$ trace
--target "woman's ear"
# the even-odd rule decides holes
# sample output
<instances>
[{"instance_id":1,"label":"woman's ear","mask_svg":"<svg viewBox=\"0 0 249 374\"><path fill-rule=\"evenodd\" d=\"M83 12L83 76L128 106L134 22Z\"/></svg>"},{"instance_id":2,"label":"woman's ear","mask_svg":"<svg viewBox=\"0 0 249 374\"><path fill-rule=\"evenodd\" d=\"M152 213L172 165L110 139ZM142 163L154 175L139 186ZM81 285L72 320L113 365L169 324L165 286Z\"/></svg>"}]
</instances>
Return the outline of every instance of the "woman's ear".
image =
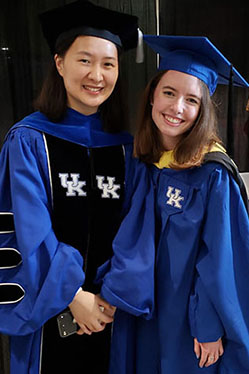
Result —
<instances>
[{"instance_id":1,"label":"woman's ear","mask_svg":"<svg viewBox=\"0 0 249 374\"><path fill-rule=\"evenodd\" d=\"M63 58L57 54L55 54L54 57L55 64L58 72L63 78Z\"/></svg>"}]
</instances>

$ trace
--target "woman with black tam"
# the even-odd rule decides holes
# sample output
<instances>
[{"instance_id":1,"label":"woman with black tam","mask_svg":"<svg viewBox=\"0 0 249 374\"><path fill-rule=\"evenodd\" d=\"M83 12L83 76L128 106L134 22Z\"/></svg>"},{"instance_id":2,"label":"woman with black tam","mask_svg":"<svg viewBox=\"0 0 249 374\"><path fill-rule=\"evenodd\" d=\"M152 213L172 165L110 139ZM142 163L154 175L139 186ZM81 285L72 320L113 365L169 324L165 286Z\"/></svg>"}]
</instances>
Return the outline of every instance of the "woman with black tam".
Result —
<instances>
[{"instance_id":1,"label":"woman with black tam","mask_svg":"<svg viewBox=\"0 0 249 374\"><path fill-rule=\"evenodd\" d=\"M138 39L137 17L102 8L87 1L77 1L40 15L41 26L54 58L52 66L36 103L37 111L22 120L9 130L2 150L0 162L0 205L1 217L0 238L1 242L0 261L0 331L10 336L11 360L11 374L66 373L107 373L112 320L115 309L98 296L99 288L94 282L97 268L112 256L111 244L120 223L126 182L131 170L132 136L122 131L125 117L120 95L119 68L120 54L124 51L136 47Z\"/></svg>"}]
</instances>

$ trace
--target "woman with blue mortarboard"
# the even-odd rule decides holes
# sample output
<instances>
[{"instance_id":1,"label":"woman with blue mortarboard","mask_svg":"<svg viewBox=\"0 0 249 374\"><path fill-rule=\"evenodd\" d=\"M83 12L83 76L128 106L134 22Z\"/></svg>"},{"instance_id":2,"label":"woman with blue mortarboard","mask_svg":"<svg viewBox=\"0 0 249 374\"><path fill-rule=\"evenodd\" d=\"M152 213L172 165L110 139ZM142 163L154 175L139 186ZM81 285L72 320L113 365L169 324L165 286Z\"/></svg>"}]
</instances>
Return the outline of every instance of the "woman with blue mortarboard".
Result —
<instances>
[{"instance_id":1,"label":"woman with blue mortarboard","mask_svg":"<svg viewBox=\"0 0 249 374\"><path fill-rule=\"evenodd\" d=\"M136 47L138 39L138 21L137 17L109 10L82 0L48 11L40 16L42 30L51 50L53 57L51 68L36 104L38 111L28 116L12 127L6 137L0 160L0 331L10 336L10 374L91 373L107 373L108 369L111 326L115 309L98 296L99 288L94 282L97 268L112 256L111 244L120 224L125 194L136 180L132 170L132 136L121 131L124 120L124 108L120 99L120 86L119 77L120 55L123 51Z\"/></svg>"},{"instance_id":2,"label":"woman with blue mortarboard","mask_svg":"<svg viewBox=\"0 0 249 374\"><path fill-rule=\"evenodd\" d=\"M120 280L123 274L123 268L120 264L126 263L126 269L139 268L142 260L135 265L131 250L127 253L121 251L122 244L132 232L137 221L132 221L133 211L123 222L114 243L114 254L111 271L104 278L101 295L113 305L120 307L123 311L117 310L114 326L110 374L195 374L200 373L225 374L247 374L249 370L249 299L248 295L249 273L249 223L244 188L235 165L228 157L217 134L215 110L211 97L218 83L228 84L230 75L230 63L206 37L152 36L144 35L145 42L161 57L159 72L148 84L143 97L135 140L135 155L149 166L155 190L156 243L155 277L155 306L153 318L148 320L130 315L132 311L119 306L118 296L122 287ZM233 67L234 85L249 87L247 83ZM140 244L130 241L131 245L142 246L144 253L155 250L140 239ZM133 285L142 281L148 287L151 280L132 277ZM145 208L144 215L149 214Z\"/></svg>"}]
</instances>

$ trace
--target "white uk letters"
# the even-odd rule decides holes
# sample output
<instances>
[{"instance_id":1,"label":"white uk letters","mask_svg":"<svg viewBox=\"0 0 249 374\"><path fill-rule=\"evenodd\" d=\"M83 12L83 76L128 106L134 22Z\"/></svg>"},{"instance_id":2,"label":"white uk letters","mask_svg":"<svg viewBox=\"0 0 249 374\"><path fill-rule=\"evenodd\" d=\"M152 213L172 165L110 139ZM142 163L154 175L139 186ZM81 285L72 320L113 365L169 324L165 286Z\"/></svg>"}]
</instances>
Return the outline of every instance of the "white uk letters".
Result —
<instances>
[{"instance_id":1,"label":"white uk letters","mask_svg":"<svg viewBox=\"0 0 249 374\"><path fill-rule=\"evenodd\" d=\"M169 199L166 202L166 204L173 206L180 209L182 206L179 202L184 200L184 197L179 195L181 194L181 190L173 187L172 186L168 186L168 189L166 195Z\"/></svg>"},{"instance_id":2,"label":"white uk letters","mask_svg":"<svg viewBox=\"0 0 249 374\"><path fill-rule=\"evenodd\" d=\"M80 174L74 173L59 173L59 177L61 182L61 186L66 189L66 196L87 196L87 192L83 191L83 187L86 186L86 181L80 181ZM115 184L115 177L96 176L97 184L98 189L102 191L101 198L108 198L119 199L120 197L117 192L120 188L120 184ZM104 183L106 178L107 183Z\"/></svg>"}]
</instances>

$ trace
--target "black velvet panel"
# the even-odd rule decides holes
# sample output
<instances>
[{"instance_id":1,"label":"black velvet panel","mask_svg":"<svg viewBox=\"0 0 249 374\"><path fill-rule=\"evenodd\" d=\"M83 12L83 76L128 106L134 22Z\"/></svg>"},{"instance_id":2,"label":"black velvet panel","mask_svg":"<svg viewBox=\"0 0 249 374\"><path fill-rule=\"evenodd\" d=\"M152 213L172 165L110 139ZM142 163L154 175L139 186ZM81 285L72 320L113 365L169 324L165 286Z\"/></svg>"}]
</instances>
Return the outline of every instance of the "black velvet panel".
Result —
<instances>
[{"instance_id":1,"label":"black velvet panel","mask_svg":"<svg viewBox=\"0 0 249 374\"><path fill-rule=\"evenodd\" d=\"M120 215L124 192L124 181L125 173L123 147L119 146L96 148L89 149L46 134L51 171L53 194L53 227L58 240L66 243L78 249L84 258L84 269L86 276L84 288L93 292L99 292L93 282L98 267L112 256L112 241L118 229L120 222Z\"/></svg>"},{"instance_id":2,"label":"black velvet panel","mask_svg":"<svg viewBox=\"0 0 249 374\"><path fill-rule=\"evenodd\" d=\"M53 192L53 228L58 239L78 249L84 258L84 270L86 277L83 289L95 293L99 293L99 287L94 284L97 268L112 256L112 242L120 224L122 203L124 195L125 167L123 146L117 146L89 149L46 134L51 171ZM100 372L104 374L108 373L109 354L111 337L111 325L106 326L103 332L95 334L79 336L75 334L65 338L59 337L56 316L45 324L43 334L42 369L42 374L67 373L80 373L85 366L88 374L94 374ZM63 361L63 357L70 357L70 360Z\"/></svg>"}]
</instances>

